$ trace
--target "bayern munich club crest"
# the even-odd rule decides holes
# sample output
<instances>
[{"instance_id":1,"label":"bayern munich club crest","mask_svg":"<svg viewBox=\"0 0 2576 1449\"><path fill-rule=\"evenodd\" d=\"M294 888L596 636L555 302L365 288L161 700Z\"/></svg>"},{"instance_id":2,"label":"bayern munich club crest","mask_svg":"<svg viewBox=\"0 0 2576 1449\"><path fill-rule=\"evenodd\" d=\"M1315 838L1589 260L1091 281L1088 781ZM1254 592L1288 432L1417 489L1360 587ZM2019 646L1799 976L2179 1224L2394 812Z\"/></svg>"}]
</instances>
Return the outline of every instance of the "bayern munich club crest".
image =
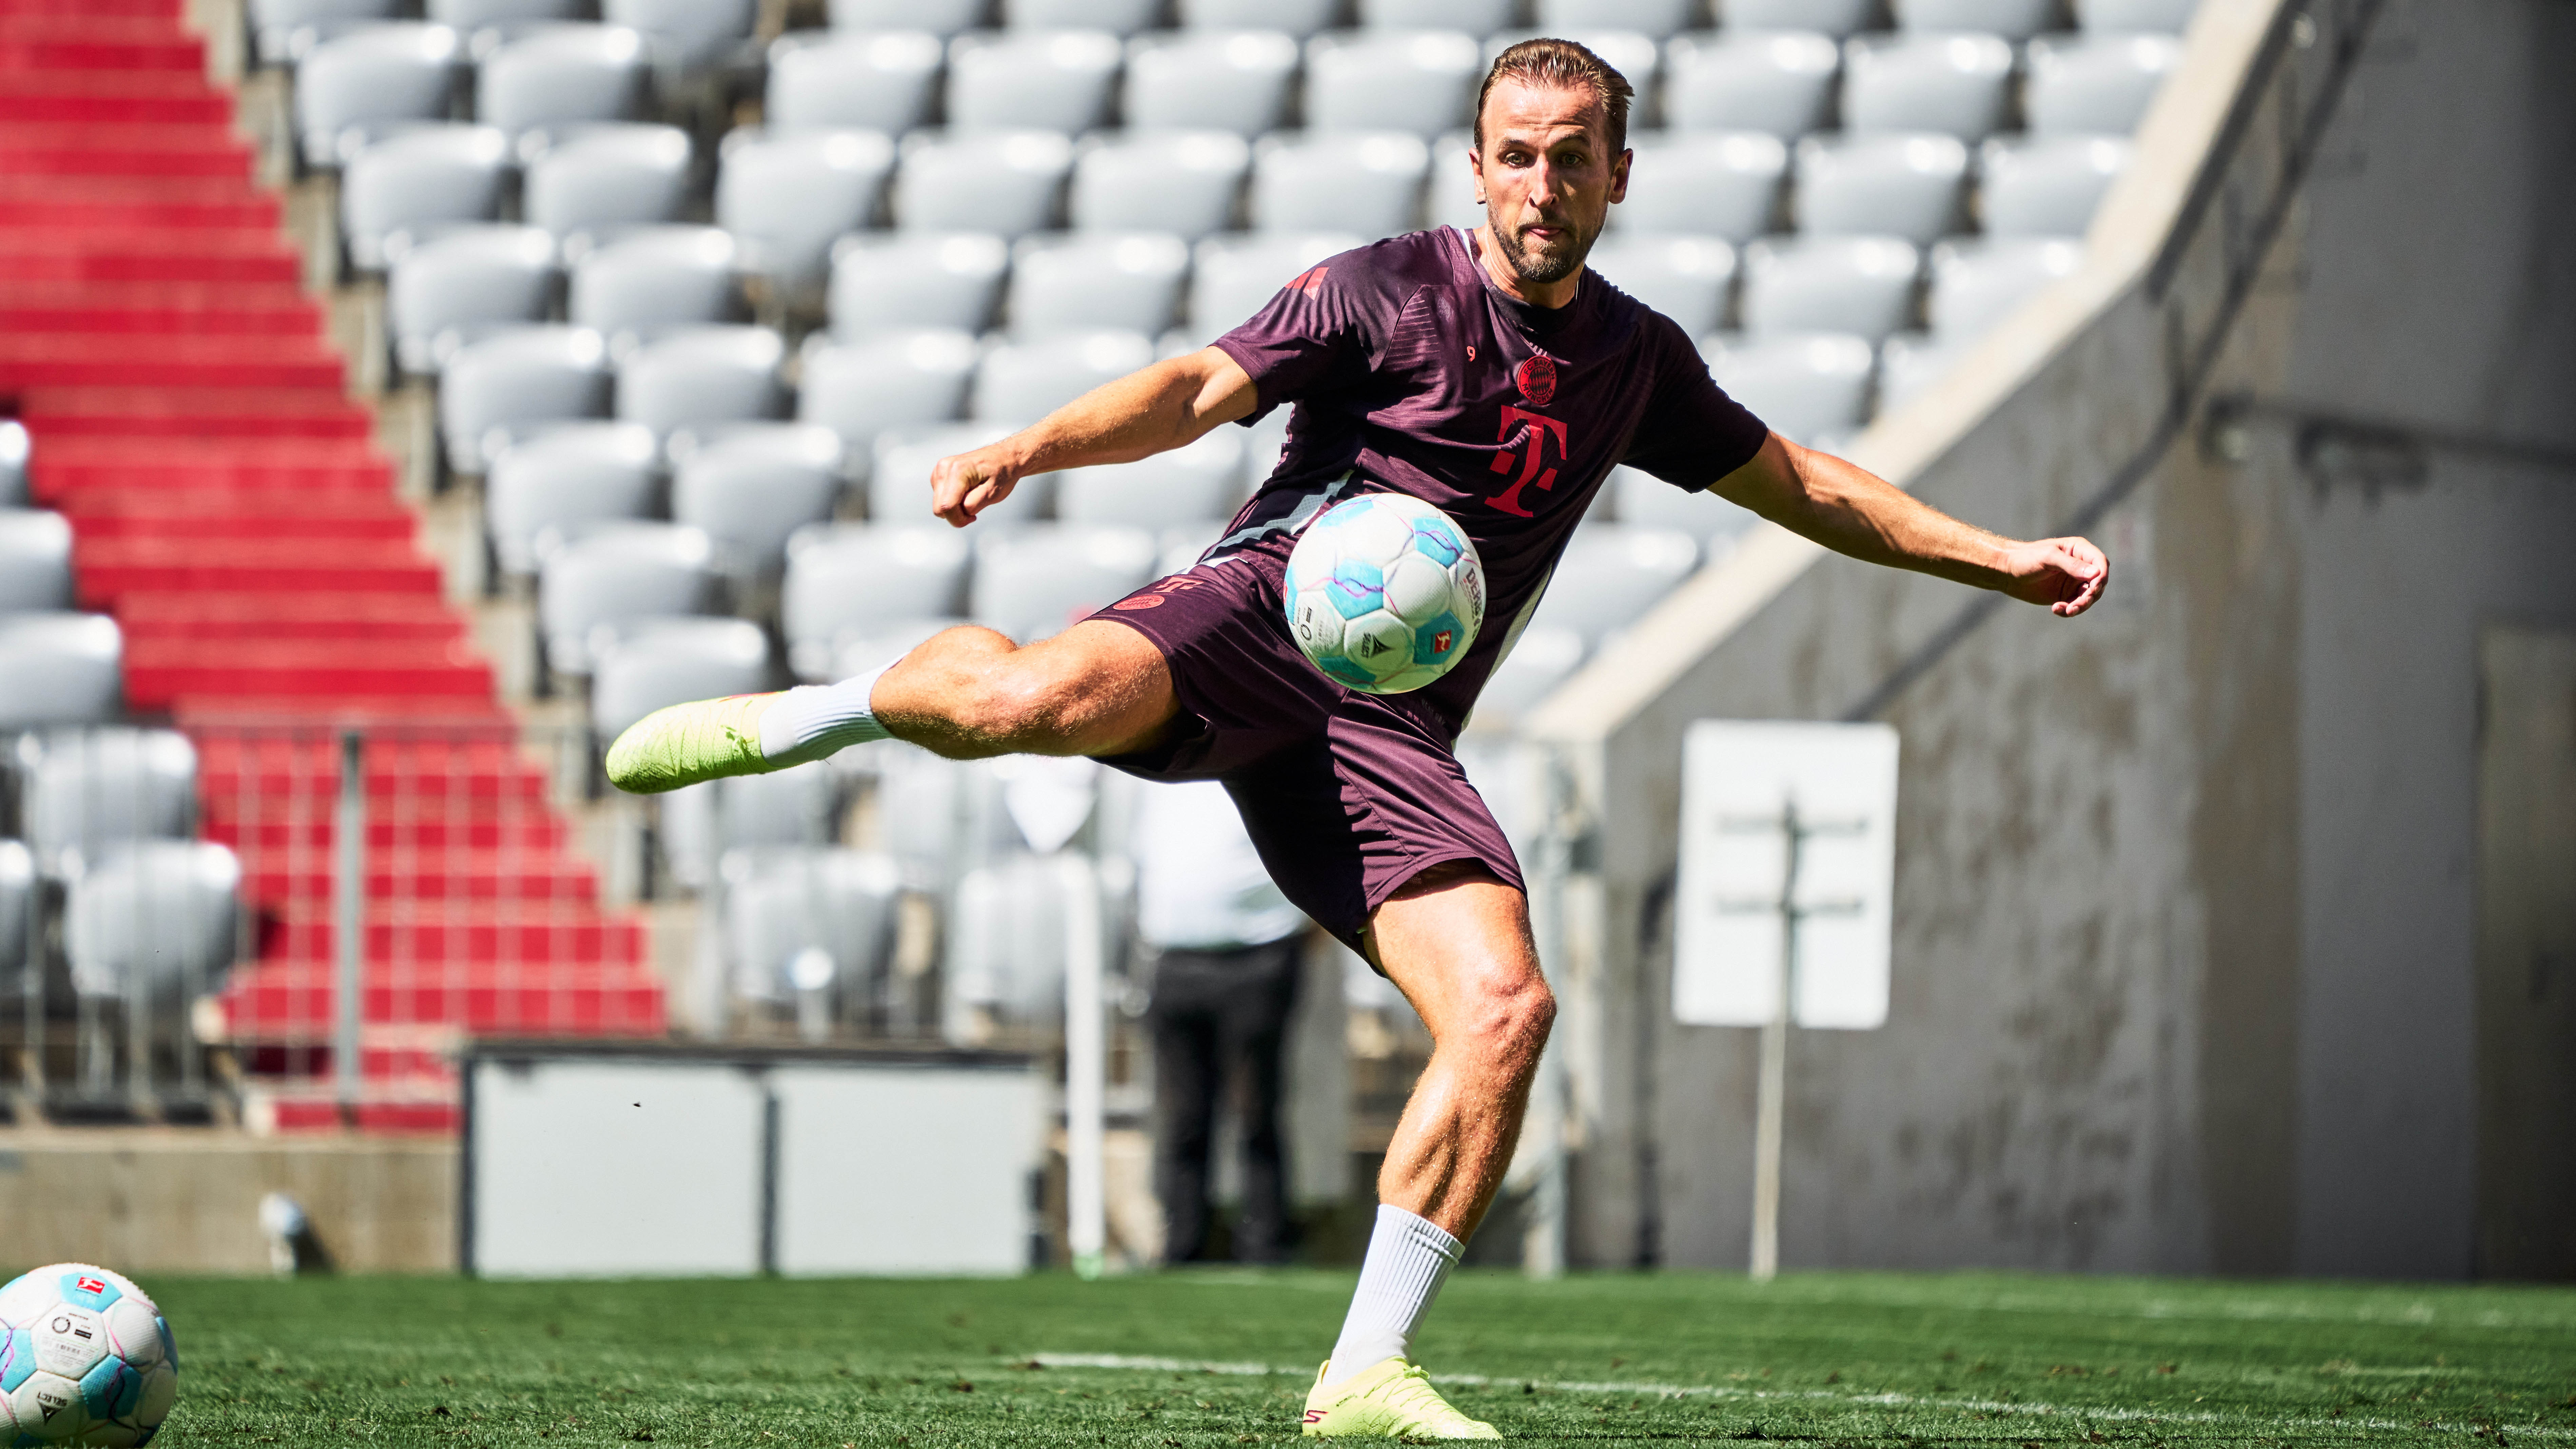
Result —
<instances>
[{"instance_id":1,"label":"bayern munich club crest","mask_svg":"<svg viewBox=\"0 0 2576 1449\"><path fill-rule=\"evenodd\" d=\"M1514 379L1522 396L1532 407L1545 407L1552 399L1557 383L1557 369L1553 359L1542 353L1536 353L1515 368Z\"/></svg>"}]
</instances>

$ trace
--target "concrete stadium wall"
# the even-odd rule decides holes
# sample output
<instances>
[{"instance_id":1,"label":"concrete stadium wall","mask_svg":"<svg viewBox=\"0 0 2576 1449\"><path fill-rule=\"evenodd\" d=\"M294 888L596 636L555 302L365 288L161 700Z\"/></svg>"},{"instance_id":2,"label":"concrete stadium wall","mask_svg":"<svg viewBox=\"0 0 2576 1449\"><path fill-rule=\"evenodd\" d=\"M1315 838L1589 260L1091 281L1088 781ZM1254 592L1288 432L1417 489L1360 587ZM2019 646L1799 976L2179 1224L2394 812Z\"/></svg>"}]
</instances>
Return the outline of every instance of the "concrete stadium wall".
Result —
<instances>
[{"instance_id":1,"label":"concrete stadium wall","mask_svg":"<svg viewBox=\"0 0 2576 1449\"><path fill-rule=\"evenodd\" d=\"M2568 152L2576 140L2558 75L2576 53L2576 15L2545 0L2274 0L2204 5L2184 69L2140 132L2140 160L2096 219L2086 270L2028 306L1942 388L1870 431L1853 456L1954 514L2020 537L2087 531L2115 558L2106 606L2077 622L1835 557L1773 528L1688 585L1553 698L1530 727L1568 762L1589 815L1588 921L1567 961L1561 1042L1575 1085L1572 1252L1579 1263L1741 1264L1749 1219L1753 1033L1674 1026L1666 1005L1681 731L1696 718L1887 718L1903 733L1893 1019L1878 1033L1798 1033L1792 1051L1782 1261L1805 1265L2462 1275L2473 1253L2474 723L2479 624L2576 621L2576 501L2564 475L2477 451L2494 436L2576 442ZM2395 428L2419 479L2310 425L2319 408Z\"/></svg>"}]
</instances>

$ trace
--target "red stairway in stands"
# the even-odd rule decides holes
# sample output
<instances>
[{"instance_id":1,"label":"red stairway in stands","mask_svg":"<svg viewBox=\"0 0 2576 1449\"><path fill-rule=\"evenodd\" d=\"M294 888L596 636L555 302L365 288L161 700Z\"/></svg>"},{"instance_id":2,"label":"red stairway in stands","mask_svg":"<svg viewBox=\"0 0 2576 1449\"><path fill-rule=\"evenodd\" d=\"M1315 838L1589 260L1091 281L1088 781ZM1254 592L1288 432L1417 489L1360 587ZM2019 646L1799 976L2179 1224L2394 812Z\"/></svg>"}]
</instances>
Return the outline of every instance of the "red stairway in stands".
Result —
<instances>
[{"instance_id":1,"label":"red stairway in stands","mask_svg":"<svg viewBox=\"0 0 2576 1449\"><path fill-rule=\"evenodd\" d=\"M139 717L169 716L198 742L205 833L239 850L260 920L258 956L223 991L223 1028L251 1068L326 1071L333 1010L332 845L341 727L381 721L367 752L366 1128L451 1126L454 1082L440 1050L462 1034L659 1034L665 1015L640 922L600 910L594 873L567 851L567 832L456 612L446 606L365 408L352 401L273 196L254 185L251 148L232 128L232 97L206 80L202 44L180 24L180 0L0 0L0 405L13 407L33 435L35 500L71 519L81 606L115 614L125 631L128 708ZM326 1081L288 1079L273 1100L281 1128L336 1125Z\"/></svg>"}]
</instances>

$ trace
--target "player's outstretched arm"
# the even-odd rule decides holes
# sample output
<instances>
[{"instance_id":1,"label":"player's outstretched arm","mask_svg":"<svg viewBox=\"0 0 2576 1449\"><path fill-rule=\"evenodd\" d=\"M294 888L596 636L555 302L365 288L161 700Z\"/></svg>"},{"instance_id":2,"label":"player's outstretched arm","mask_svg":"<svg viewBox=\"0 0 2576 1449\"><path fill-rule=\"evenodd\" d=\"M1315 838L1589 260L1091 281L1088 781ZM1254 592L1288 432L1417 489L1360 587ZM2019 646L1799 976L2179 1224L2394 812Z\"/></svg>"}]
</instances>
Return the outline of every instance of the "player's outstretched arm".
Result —
<instances>
[{"instance_id":1,"label":"player's outstretched arm","mask_svg":"<svg viewBox=\"0 0 2576 1449\"><path fill-rule=\"evenodd\" d=\"M1792 443L1773 433L1753 459L1712 486L1712 491L1831 549L1868 562L1915 570L2004 593L2069 618L2091 608L2107 587L2109 564L2101 550L2083 537L2015 542L1958 521L1846 460Z\"/></svg>"},{"instance_id":2,"label":"player's outstretched arm","mask_svg":"<svg viewBox=\"0 0 2576 1449\"><path fill-rule=\"evenodd\" d=\"M1133 461L1191 443L1217 425L1246 416L1255 405L1255 388L1241 366L1219 348L1208 347L1186 356L1164 361L1092 390L1037 423L991 445L941 460L931 475L933 512L954 526L965 527L986 508L1007 498L1022 477L1075 467Z\"/></svg>"}]
</instances>

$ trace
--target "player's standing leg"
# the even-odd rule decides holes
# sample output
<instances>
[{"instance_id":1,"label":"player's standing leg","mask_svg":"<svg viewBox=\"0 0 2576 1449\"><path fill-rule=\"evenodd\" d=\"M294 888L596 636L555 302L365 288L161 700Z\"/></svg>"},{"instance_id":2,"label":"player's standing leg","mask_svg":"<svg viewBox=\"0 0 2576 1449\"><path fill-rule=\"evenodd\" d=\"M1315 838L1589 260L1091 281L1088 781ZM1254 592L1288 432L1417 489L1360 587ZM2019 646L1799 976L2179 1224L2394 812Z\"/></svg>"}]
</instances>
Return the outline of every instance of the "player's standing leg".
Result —
<instances>
[{"instance_id":1,"label":"player's standing leg","mask_svg":"<svg viewBox=\"0 0 2576 1449\"><path fill-rule=\"evenodd\" d=\"M1410 1359L1410 1341L1501 1183L1517 1140L1531 1085L1556 1009L1531 943L1524 895L1469 862L1428 869L1380 906L1371 919L1367 942L1374 958L1415 1007L1434 1036L1433 1055L1405 1108L1381 1171L1379 1214L1346 1323L1308 1398L1304 1427L1307 1434L1385 1437L1499 1438L1492 1426L1468 1418L1446 1403Z\"/></svg>"}]
</instances>

